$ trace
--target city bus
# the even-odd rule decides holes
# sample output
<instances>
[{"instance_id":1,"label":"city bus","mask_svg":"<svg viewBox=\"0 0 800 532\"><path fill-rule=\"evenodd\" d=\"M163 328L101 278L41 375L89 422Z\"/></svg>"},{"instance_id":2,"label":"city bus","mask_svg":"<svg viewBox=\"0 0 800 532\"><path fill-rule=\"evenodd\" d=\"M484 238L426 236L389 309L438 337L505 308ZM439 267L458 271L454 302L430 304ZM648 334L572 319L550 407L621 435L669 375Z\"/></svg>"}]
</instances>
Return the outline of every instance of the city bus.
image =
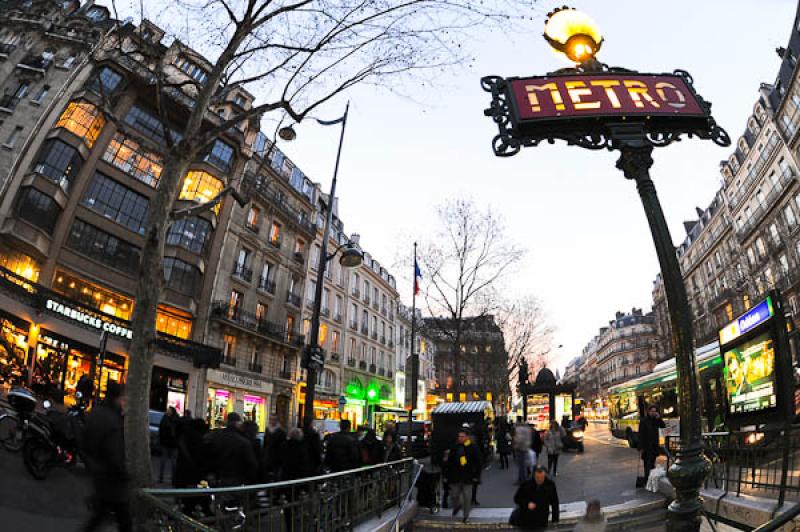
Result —
<instances>
[{"instance_id":1,"label":"city bus","mask_svg":"<svg viewBox=\"0 0 800 532\"><path fill-rule=\"evenodd\" d=\"M637 447L639 421L646 408L652 405L657 407L667 427L662 432L662 438L679 434L679 424L676 383L677 376L675 360L671 359L657 364L652 372L611 387L609 391L609 428L614 437L626 440L631 447ZM700 413L703 431L711 432L720 428L724 425L727 408L724 391L723 362L718 341L694 350L701 392L700 397Z\"/></svg>"}]
</instances>

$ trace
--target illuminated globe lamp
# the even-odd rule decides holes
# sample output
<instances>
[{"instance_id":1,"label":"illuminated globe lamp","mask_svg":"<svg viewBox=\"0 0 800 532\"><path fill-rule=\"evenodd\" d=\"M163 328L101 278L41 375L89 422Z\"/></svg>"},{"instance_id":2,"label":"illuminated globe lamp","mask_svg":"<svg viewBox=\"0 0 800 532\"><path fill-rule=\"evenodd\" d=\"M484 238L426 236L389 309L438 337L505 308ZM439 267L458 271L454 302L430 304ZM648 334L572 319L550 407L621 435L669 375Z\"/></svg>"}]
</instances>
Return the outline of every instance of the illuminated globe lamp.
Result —
<instances>
[{"instance_id":1,"label":"illuminated globe lamp","mask_svg":"<svg viewBox=\"0 0 800 532\"><path fill-rule=\"evenodd\" d=\"M565 56L571 61L588 70L596 67L597 63L595 56L602 46L603 38L596 23L587 15L567 6L563 6L550 12L546 21L543 35L545 39L555 51Z\"/></svg>"}]
</instances>

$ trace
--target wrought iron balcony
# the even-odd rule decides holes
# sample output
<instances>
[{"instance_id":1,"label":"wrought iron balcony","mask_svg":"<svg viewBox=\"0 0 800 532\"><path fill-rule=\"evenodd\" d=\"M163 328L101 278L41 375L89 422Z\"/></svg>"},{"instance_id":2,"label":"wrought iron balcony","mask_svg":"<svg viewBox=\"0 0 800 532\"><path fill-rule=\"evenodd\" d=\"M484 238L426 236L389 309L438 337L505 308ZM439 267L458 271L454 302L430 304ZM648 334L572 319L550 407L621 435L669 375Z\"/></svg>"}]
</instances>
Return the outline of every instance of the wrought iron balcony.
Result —
<instances>
[{"instance_id":1,"label":"wrought iron balcony","mask_svg":"<svg viewBox=\"0 0 800 532\"><path fill-rule=\"evenodd\" d=\"M338 361L340 358L340 354L336 352L331 352L329 355L330 360L334 361Z\"/></svg>"},{"instance_id":2,"label":"wrought iron balcony","mask_svg":"<svg viewBox=\"0 0 800 532\"><path fill-rule=\"evenodd\" d=\"M368 305L370 302L370 298L369 294L366 294L366 292L363 298L363 302Z\"/></svg>"},{"instance_id":3,"label":"wrought iron balcony","mask_svg":"<svg viewBox=\"0 0 800 532\"><path fill-rule=\"evenodd\" d=\"M386 344L386 337L382 335L380 338L380 342L384 344Z\"/></svg>"},{"instance_id":4,"label":"wrought iron balcony","mask_svg":"<svg viewBox=\"0 0 800 532\"><path fill-rule=\"evenodd\" d=\"M262 365L259 363L250 362L248 365L248 369L253 372L258 373L262 373L263 369Z\"/></svg>"},{"instance_id":5,"label":"wrought iron balcony","mask_svg":"<svg viewBox=\"0 0 800 532\"><path fill-rule=\"evenodd\" d=\"M282 369L279 373L279 377L286 380L291 380L292 376L292 372L291 371Z\"/></svg>"},{"instance_id":6,"label":"wrought iron balcony","mask_svg":"<svg viewBox=\"0 0 800 532\"><path fill-rule=\"evenodd\" d=\"M293 256L294 260L301 263L304 262L305 258L304 254L301 252L295 252Z\"/></svg>"},{"instance_id":7,"label":"wrought iron balcony","mask_svg":"<svg viewBox=\"0 0 800 532\"><path fill-rule=\"evenodd\" d=\"M37 71L43 73L47 71L53 64L53 57L45 57L41 55L29 55L19 62L17 67Z\"/></svg>"},{"instance_id":8,"label":"wrought iron balcony","mask_svg":"<svg viewBox=\"0 0 800 532\"><path fill-rule=\"evenodd\" d=\"M737 238L742 242L746 239L751 232L755 229L766 215L771 209L774 203L783 193L795 177L794 171L790 168L786 168L779 176L777 181L766 195L764 200L754 211L748 220L740 227L736 231Z\"/></svg>"},{"instance_id":9,"label":"wrought iron balcony","mask_svg":"<svg viewBox=\"0 0 800 532\"><path fill-rule=\"evenodd\" d=\"M358 325L357 321L351 321L350 324L350 328L354 330L356 330L358 329Z\"/></svg>"},{"instance_id":10,"label":"wrought iron balcony","mask_svg":"<svg viewBox=\"0 0 800 532\"><path fill-rule=\"evenodd\" d=\"M353 358L348 358L347 363L348 366L351 367L355 367L356 363L356 360Z\"/></svg>"},{"instance_id":11,"label":"wrought iron balcony","mask_svg":"<svg viewBox=\"0 0 800 532\"><path fill-rule=\"evenodd\" d=\"M325 317L329 316L330 312L328 307L322 307L320 311L322 315L327 316Z\"/></svg>"},{"instance_id":12,"label":"wrought iron balcony","mask_svg":"<svg viewBox=\"0 0 800 532\"><path fill-rule=\"evenodd\" d=\"M269 241L270 244L277 249L280 249L281 247L282 240L279 238L270 238Z\"/></svg>"},{"instance_id":13,"label":"wrought iron balcony","mask_svg":"<svg viewBox=\"0 0 800 532\"><path fill-rule=\"evenodd\" d=\"M253 174L248 174L245 178L246 185L258 195L262 200L267 202L276 207L287 217L289 221L307 234L313 236L316 234L316 224L312 221L307 213L291 205L287 197L280 191L271 186L267 180L259 178Z\"/></svg>"},{"instance_id":14,"label":"wrought iron balcony","mask_svg":"<svg viewBox=\"0 0 800 532\"><path fill-rule=\"evenodd\" d=\"M715 310L724 303L736 299L737 295L736 291L731 288L727 288L720 291L718 295L710 299L708 305L709 310Z\"/></svg>"},{"instance_id":15,"label":"wrought iron balcony","mask_svg":"<svg viewBox=\"0 0 800 532\"><path fill-rule=\"evenodd\" d=\"M369 371L372 373L376 373L377 369L376 364L373 363L369 365Z\"/></svg>"},{"instance_id":16,"label":"wrought iron balcony","mask_svg":"<svg viewBox=\"0 0 800 532\"><path fill-rule=\"evenodd\" d=\"M238 263L234 265L233 271L233 275L249 283L252 279L253 272L243 264Z\"/></svg>"},{"instance_id":17,"label":"wrought iron balcony","mask_svg":"<svg viewBox=\"0 0 800 532\"><path fill-rule=\"evenodd\" d=\"M380 305L377 299L375 299L372 303L372 305L373 309L377 311L378 310L380 309Z\"/></svg>"},{"instance_id":18,"label":"wrought iron balcony","mask_svg":"<svg viewBox=\"0 0 800 532\"><path fill-rule=\"evenodd\" d=\"M359 364L359 368L363 370L366 370L367 366L366 362L364 360L360 360L358 364Z\"/></svg>"},{"instance_id":19,"label":"wrought iron balcony","mask_svg":"<svg viewBox=\"0 0 800 532\"><path fill-rule=\"evenodd\" d=\"M388 378L392 378L393 376L393 372L392 370L388 370L387 372L387 376Z\"/></svg>"},{"instance_id":20,"label":"wrought iron balcony","mask_svg":"<svg viewBox=\"0 0 800 532\"><path fill-rule=\"evenodd\" d=\"M9 44L3 43L5 44L0 44L0 55L7 56L14 52L18 45L14 44Z\"/></svg>"},{"instance_id":21,"label":"wrought iron balcony","mask_svg":"<svg viewBox=\"0 0 800 532\"><path fill-rule=\"evenodd\" d=\"M275 282L268 279L261 278L259 281L258 288L274 295L276 287Z\"/></svg>"},{"instance_id":22,"label":"wrought iron balcony","mask_svg":"<svg viewBox=\"0 0 800 532\"><path fill-rule=\"evenodd\" d=\"M291 292L287 292L287 303L299 308L302 304L302 300L300 296Z\"/></svg>"},{"instance_id":23,"label":"wrought iron balcony","mask_svg":"<svg viewBox=\"0 0 800 532\"><path fill-rule=\"evenodd\" d=\"M361 328L361 333L365 335L367 335L369 334L369 330L368 326L364 325L362 325Z\"/></svg>"},{"instance_id":24,"label":"wrought iron balcony","mask_svg":"<svg viewBox=\"0 0 800 532\"><path fill-rule=\"evenodd\" d=\"M334 316L334 320L339 323L342 323L343 319L343 317L341 313L336 313Z\"/></svg>"},{"instance_id":25,"label":"wrought iron balcony","mask_svg":"<svg viewBox=\"0 0 800 532\"><path fill-rule=\"evenodd\" d=\"M257 234L259 234L258 233L260 229L260 224L256 223L257 224L252 224L245 222L245 227L249 230Z\"/></svg>"},{"instance_id":26,"label":"wrought iron balcony","mask_svg":"<svg viewBox=\"0 0 800 532\"><path fill-rule=\"evenodd\" d=\"M388 312L388 310L386 306L382 306L381 309L381 313L385 316L387 316Z\"/></svg>"},{"instance_id":27,"label":"wrought iron balcony","mask_svg":"<svg viewBox=\"0 0 800 532\"><path fill-rule=\"evenodd\" d=\"M395 346L395 342L391 339L389 339L388 345L393 348Z\"/></svg>"},{"instance_id":28,"label":"wrought iron balcony","mask_svg":"<svg viewBox=\"0 0 800 532\"><path fill-rule=\"evenodd\" d=\"M373 340L377 340L378 339L378 335L377 332L373 332L371 335L371 337Z\"/></svg>"},{"instance_id":29,"label":"wrought iron balcony","mask_svg":"<svg viewBox=\"0 0 800 532\"><path fill-rule=\"evenodd\" d=\"M381 376L385 376L385 369L381 367L381 368L378 369L378 375Z\"/></svg>"},{"instance_id":30,"label":"wrought iron balcony","mask_svg":"<svg viewBox=\"0 0 800 532\"><path fill-rule=\"evenodd\" d=\"M295 334L295 330L288 334L283 326L258 317L255 314L243 311L240 307L231 306L227 301L213 301L211 307L211 318L224 320L246 330L277 341L283 342L302 343L302 336Z\"/></svg>"},{"instance_id":31,"label":"wrought iron balcony","mask_svg":"<svg viewBox=\"0 0 800 532\"><path fill-rule=\"evenodd\" d=\"M236 367L236 360L235 356L223 355L221 362L224 364Z\"/></svg>"},{"instance_id":32,"label":"wrought iron balcony","mask_svg":"<svg viewBox=\"0 0 800 532\"><path fill-rule=\"evenodd\" d=\"M351 292L351 295L356 298L360 298L360 292L358 288L353 288Z\"/></svg>"},{"instance_id":33,"label":"wrought iron balcony","mask_svg":"<svg viewBox=\"0 0 800 532\"><path fill-rule=\"evenodd\" d=\"M7 94L0 97L0 107L9 110L14 110L19 103L21 99L11 94Z\"/></svg>"}]
</instances>

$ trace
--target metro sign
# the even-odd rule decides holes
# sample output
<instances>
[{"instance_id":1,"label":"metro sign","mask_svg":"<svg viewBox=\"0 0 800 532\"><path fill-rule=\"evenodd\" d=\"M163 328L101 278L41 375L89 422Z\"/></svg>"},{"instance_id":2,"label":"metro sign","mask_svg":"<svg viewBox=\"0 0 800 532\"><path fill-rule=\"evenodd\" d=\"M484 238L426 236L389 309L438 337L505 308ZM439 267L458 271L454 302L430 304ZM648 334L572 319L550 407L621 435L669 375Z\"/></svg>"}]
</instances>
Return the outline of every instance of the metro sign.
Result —
<instances>
[{"instance_id":1,"label":"metro sign","mask_svg":"<svg viewBox=\"0 0 800 532\"><path fill-rule=\"evenodd\" d=\"M494 119L500 130L494 142L495 153L502 156L513 155L523 146L533 146L544 140L560 139L589 148L613 148L614 129L636 125L642 128L654 144L661 145L671 142L683 133L716 140L722 133L711 116L710 104L696 93L688 73L678 70L671 74L645 74L619 69L596 72L575 72L573 68L568 73L558 72L542 76L505 78L489 76L482 79L484 90L493 94L492 106L484 112Z\"/></svg>"}]
</instances>

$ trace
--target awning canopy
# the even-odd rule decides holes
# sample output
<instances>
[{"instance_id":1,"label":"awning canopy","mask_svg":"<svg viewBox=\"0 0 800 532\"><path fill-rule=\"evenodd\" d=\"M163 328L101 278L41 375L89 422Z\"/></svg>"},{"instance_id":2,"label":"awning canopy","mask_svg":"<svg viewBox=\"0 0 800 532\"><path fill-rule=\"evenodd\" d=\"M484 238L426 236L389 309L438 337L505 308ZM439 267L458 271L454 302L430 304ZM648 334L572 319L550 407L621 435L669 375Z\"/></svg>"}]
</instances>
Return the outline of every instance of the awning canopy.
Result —
<instances>
[{"instance_id":1,"label":"awning canopy","mask_svg":"<svg viewBox=\"0 0 800 532\"><path fill-rule=\"evenodd\" d=\"M381 405L375 405L375 412L382 412L399 413L407 415L408 411L400 408Z\"/></svg>"},{"instance_id":2,"label":"awning canopy","mask_svg":"<svg viewBox=\"0 0 800 532\"><path fill-rule=\"evenodd\" d=\"M474 413L480 413L491 408L491 404L487 401L470 401L466 402L459 402L443 403L436 406L431 412L431 414L451 414Z\"/></svg>"}]
</instances>

